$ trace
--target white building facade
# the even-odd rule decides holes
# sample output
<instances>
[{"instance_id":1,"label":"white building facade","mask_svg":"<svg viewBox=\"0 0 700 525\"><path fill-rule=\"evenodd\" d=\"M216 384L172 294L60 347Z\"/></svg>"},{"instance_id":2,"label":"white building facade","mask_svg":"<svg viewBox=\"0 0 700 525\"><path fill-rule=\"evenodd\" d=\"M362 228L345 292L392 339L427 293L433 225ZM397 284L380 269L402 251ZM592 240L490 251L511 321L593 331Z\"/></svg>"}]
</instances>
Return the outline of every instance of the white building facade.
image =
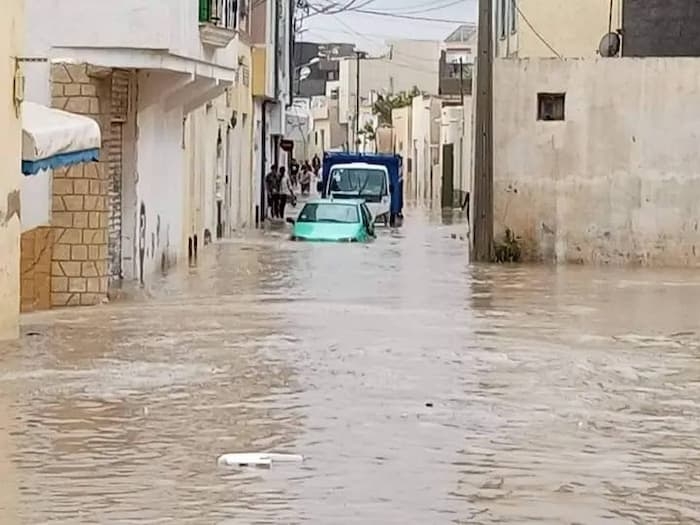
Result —
<instances>
[{"instance_id":1,"label":"white building facade","mask_svg":"<svg viewBox=\"0 0 700 525\"><path fill-rule=\"evenodd\" d=\"M27 66L27 98L31 101L93 116L101 125L103 141L100 163L106 179L100 195L108 199L107 212L107 268L111 288L126 280L138 280L143 284L175 263L196 255L206 237L215 233L216 191L212 190L218 172L211 159L216 159L216 141L204 148L196 142L187 143L195 113L236 85L237 73L246 56L238 37L240 25L246 23L249 14L218 0L138 0L73 0L69 8L51 0L27 0L27 15L32 21L27 30L26 53L49 61ZM50 172L42 178L48 193L56 193ZM56 223L56 202L46 214L51 224ZM201 190L198 203L191 200L197 190ZM195 153L187 149L205 149Z\"/></svg>"},{"instance_id":2,"label":"white building facade","mask_svg":"<svg viewBox=\"0 0 700 525\"><path fill-rule=\"evenodd\" d=\"M280 147L285 136L287 124L287 111L291 108L293 101L292 49L294 9L296 3L292 0L257 0L252 4L251 22L253 118L253 162L255 206L255 223L261 226L267 215L268 206L264 184L264 177L273 165L285 166L290 163L292 154L282 151Z\"/></svg>"},{"instance_id":3,"label":"white building facade","mask_svg":"<svg viewBox=\"0 0 700 525\"><path fill-rule=\"evenodd\" d=\"M0 306L0 340L13 339L18 335L20 268L19 260L20 254L20 190L21 132L20 115L14 91L15 64L11 57L21 56L22 44L23 13L22 2L18 0L9 0L3 9L0 19L0 57L3 61L0 70L0 117L3 123L0 144L0 164L2 168L0 179Z\"/></svg>"}]
</instances>

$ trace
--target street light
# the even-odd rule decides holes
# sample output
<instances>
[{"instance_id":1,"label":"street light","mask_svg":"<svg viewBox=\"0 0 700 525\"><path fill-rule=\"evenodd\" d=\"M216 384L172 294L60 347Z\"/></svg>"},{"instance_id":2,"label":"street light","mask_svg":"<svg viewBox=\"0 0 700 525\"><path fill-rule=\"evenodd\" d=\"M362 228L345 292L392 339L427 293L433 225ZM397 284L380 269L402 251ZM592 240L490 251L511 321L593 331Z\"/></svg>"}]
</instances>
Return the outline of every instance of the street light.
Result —
<instances>
[{"instance_id":1,"label":"street light","mask_svg":"<svg viewBox=\"0 0 700 525\"><path fill-rule=\"evenodd\" d=\"M315 65L321 61L321 57L315 56L305 63L295 67L295 71L297 76L297 94L300 95L301 93L301 82L309 77L311 73L311 66Z\"/></svg>"}]
</instances>

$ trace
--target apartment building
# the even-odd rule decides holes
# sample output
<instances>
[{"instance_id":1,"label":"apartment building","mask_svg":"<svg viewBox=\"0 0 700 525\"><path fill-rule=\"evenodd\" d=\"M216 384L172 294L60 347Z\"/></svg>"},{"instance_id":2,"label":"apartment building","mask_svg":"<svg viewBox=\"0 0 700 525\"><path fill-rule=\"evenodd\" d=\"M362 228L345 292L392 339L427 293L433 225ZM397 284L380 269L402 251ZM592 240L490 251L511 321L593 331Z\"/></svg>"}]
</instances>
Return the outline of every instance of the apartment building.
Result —
<instances>
[{"instance_id":1,"label":"apartment building","mask_svg":"<svg viewBox=\"0 0 700 525\"><path fill-rule=\"evenodd\" d=\"M121 288L122 282L135 282L145 286L172 265L194 258L217 223L211 219L217 199L210 180L216 173L211 168L211 142L206 149L187 140L193 113L234 87L247 51L240 46L240 27L249 17L245 3L220 0L73 0L69 6L49 0L26 0L27 17L33 21L26 29L25 52L41 60L25 66L27 100L93 118L100 126L103 150L96 165L47 171L37 176L50 200L49 209L30 209L31 215L47 217L46 224L63 235L51 245L51 306L98 303ZM29 207L47 207L40 199Z\"/></svg>"}]
</instances>

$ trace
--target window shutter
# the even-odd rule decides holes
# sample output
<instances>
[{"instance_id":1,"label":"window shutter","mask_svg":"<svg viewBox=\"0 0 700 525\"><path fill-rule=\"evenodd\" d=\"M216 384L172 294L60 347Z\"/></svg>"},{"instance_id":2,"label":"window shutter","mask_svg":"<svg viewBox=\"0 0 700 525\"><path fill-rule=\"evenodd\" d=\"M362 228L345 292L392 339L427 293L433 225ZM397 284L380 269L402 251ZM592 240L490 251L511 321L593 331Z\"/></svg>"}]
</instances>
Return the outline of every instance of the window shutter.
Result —
<instances>
[{"instance_id":1,"label":"window shutter","mask_svg":"<svg viewBox=\"0 0 700 525\"><path fill-rule=\"evenodd\" d=\"M199 0L199 22L209 22L211 19L211 11L210 0Z\"/></svg>"}]
</instances>

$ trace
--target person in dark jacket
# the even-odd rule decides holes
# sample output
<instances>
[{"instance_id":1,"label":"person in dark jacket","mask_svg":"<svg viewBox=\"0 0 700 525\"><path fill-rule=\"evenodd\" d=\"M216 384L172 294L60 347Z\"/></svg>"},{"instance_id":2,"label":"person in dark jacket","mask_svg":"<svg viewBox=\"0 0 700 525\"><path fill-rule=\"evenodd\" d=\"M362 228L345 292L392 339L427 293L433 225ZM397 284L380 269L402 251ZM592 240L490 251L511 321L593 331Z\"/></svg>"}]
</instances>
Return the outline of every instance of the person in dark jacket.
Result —
<instances>
[{"instance_id":1,"label":"person in dark jacket","mask_svg":"<svg viewBox=\"0 0 700 525\"><path fill-rule=\"evenodd\" d=\"M267 198L267 204L270 209L270 216L275 219L276 215L276 211L278 207L278 180L278 170L277 165L272 165L270 170L265 177L265 187Z\"/></svg>"},{"instance_id":2,"label":"person in dark jacket","mask_svg":"<svg viewBox=\"0 0 700 525\"><path fill-rule=\"evenodd\" d=\"M313 169L314 174L318 177L321 167L321 161L317 154L315 154L312 160L311 166Z\"/></svg>"}]
</instances>

